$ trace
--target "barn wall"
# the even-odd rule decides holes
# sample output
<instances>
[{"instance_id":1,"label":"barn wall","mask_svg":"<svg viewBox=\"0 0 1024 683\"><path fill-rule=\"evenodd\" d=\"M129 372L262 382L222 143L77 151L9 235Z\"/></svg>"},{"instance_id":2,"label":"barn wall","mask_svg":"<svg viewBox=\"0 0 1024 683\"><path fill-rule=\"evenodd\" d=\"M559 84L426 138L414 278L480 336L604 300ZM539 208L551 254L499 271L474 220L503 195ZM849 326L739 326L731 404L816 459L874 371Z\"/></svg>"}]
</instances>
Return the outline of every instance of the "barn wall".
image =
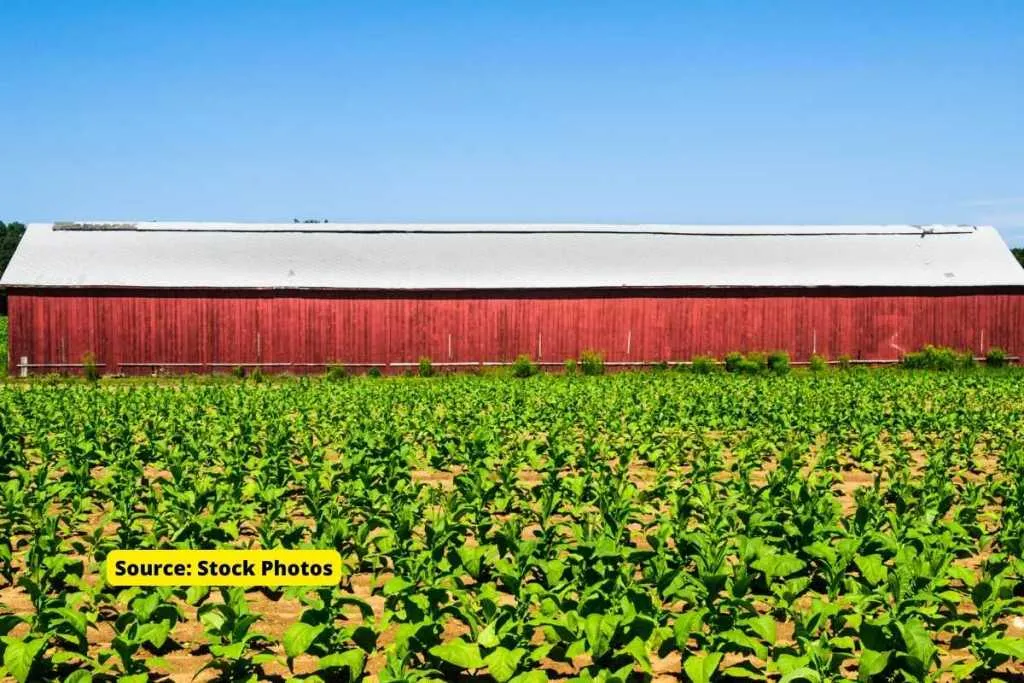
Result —
<instances>
[{"instance_id":1,"label":"barn wall","mask_svg":"<svg viewBox=\"0 0 1024 683\"><path fill-rule=\"evenodd\" d=\"M566 294L366 295L231 292L181 293L55 290L20 290L10 292L10 370L15 373L22 355L32 364L77 364L90 351L107 372L151 372L129 364L220 363L228 365L339 362L354 365L414 362L423 355L439 362L509 361L524 353L536 360L560 363L589 349L603 352L607 361L684 361L698 354L718 356L730 351L785 349L796 360L805 360L813 351L834 358L843 354L866 360L889 360L929 342L981 352L996 344L1016 355L1024 352L1024 296L1018 293L870 295L844 294L811 297L792 294L661 292L627 296L605 292L580 297Z\"/></svg>"}]
</instances>

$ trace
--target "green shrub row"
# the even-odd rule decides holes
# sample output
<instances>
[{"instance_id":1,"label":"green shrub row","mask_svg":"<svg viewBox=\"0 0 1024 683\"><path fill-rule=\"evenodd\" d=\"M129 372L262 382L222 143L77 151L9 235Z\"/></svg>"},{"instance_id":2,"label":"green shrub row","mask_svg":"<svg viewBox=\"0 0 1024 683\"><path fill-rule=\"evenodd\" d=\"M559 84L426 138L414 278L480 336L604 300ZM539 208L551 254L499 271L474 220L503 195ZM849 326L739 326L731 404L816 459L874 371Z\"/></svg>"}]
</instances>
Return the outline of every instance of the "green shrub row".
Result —
<instances>
[{"instance_id":1,"label":"green shrub row","mask_svg":"<svg viewBox=\"0 0 1024 683\"><path fill-rule=\"evenodd\" d=\"M727 353L721 362L710 356L695 355L689 363L680 363L674 366L666 362L652 364L650 368L658 372L673 369L701 374L723 371L739 374L787 374L790 370L790 357L784 350L771 352ZM906 369L914 369L948 371L971 368L977 364L973 353L940 346L927 345L920 350L907 353L900 360L900 366ZM587 351L580 354L580 359L567 359L564 364L564 374L593 376L605 374L604 358L599 352ZM507 370L515 378L528 378L540 373L540 367L526 354L517 357ZM985 367L1002 368L1011 364L1006 351L998 347L991 347L984 358ZM93 382L101 377L101 371L93 354L87 352L82 359L83 377ZM404 376L433 377L436 373L430 357L421 357L415 369L406 370ZM350 377L349 370L343 364L328 364L323 376L327 381L343 381ZM248 369L237 365L229 374L235 378L261 382L265 377L259 368ZM811 354L807 366L810 371L816 373L826 371L829 366L828 360L820 354ZM835 360L839 369L848 369L853 363L849 355L842 355ZM371 377L381 377L383 372L377 367L370 367L365 374Z\"/></svg>"},{"instance_id":2,"label":"green shrub row","mask_svg":"<svg viewBox=\"0 0 1024 683\"><path fill-rule=\"evenodd\" d=\"M976 365L976 359L971 351L961 351L948 347L939 347L931 345L927 345L918 351L905 354L901 360L901 366L907 369L919 369L948 371L960 369L971 368ZM987 352L984 360L986 367L997 368L1007 367L1009 361L1008 354L1002 349L998 347L992 347Z\"/></svg>"}]
</instances>

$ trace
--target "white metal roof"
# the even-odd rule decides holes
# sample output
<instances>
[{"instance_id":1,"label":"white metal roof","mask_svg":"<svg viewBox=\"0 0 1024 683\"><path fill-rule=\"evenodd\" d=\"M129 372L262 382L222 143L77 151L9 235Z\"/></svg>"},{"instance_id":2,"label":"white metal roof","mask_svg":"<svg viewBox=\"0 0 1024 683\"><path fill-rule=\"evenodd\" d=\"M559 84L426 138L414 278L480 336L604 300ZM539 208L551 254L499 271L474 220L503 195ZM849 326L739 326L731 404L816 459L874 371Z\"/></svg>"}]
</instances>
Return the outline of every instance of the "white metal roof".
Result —
<instances>
[{"instance_id":1,"label":"white metal roof","mask_svg":"<svg viewBox=\"0 0 1024 683\"><path fill-rule=\"evenodd\" d=\"M8 287L92 287L418 290L600 288L605 287L808 287L837 286L958 287L1024 285L1024 273L994 228L970 226L853 225L751 226L520 224L390 224L300 223L276 224L121 222L30 224L0 283Z\"/></svg>"}]
</instances>

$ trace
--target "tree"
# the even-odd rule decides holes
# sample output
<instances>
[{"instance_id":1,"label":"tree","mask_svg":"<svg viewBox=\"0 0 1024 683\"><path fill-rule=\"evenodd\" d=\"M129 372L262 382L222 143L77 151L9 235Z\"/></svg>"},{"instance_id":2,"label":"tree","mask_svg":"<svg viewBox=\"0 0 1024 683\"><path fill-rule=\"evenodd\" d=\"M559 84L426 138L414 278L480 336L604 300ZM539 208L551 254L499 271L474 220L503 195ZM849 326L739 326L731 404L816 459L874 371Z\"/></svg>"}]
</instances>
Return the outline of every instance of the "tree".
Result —
<instances>
[{"instance_id":1,"label":"tree","mask_svg":"<svg viewBox=\"0 0 1024 683\"><path fill-rule=\"evenodd\" d=\"M1021 265L1024 267L1024 248L1012 248L1011 250L1013 254Z\"/></svg>"},{"instance_id":2,"label":"tree","mask_svg":"<svg viewBox=\"0 0 1024 683\"><path fill-rule=\"evenodd\" d=\"M0 274L1 276L20 241L25 229L24 224L17 222L5 223L0 220Z\"/></svg>"}]
</instances>

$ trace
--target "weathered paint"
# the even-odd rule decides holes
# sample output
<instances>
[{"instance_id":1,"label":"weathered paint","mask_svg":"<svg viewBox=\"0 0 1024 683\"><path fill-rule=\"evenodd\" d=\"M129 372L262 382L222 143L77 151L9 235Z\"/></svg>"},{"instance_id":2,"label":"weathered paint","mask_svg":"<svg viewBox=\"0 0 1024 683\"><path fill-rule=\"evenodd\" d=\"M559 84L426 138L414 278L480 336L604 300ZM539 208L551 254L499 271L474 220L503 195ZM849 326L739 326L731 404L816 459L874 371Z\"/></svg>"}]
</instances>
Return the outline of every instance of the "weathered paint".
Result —
<instances>
[{"instance_id":1,"label":"weathered paint","mask_svg":"<svg viewBox=\"0 0 1024 683\"><path fill-rule=\"evenodd\" d=\"M702 354L720 357L728 352L783 349L796 360L806 360L813 351L831 358L846 354L861 360L892 360L929 342L983 353L989 346L1001 346L1015 356L1024 353L1024 294L1017 291L898 292L755 290L751 291L527 292L386 294L329 292L49 290L16 289L9 292L10 326L9 368L15 373L19 358L26 357L36 373L56 370L59 364L77 365L91 351L107 373L146 373L165 363L168 370L197 371L214 369L208 365L268 365L268 369L302 371L306 365L411 363L426 355L435 362L508 362L521 353L541 361L559 363L586 350L600 351L609 362L680 361Z\"/></svg>"}]
</instances>

